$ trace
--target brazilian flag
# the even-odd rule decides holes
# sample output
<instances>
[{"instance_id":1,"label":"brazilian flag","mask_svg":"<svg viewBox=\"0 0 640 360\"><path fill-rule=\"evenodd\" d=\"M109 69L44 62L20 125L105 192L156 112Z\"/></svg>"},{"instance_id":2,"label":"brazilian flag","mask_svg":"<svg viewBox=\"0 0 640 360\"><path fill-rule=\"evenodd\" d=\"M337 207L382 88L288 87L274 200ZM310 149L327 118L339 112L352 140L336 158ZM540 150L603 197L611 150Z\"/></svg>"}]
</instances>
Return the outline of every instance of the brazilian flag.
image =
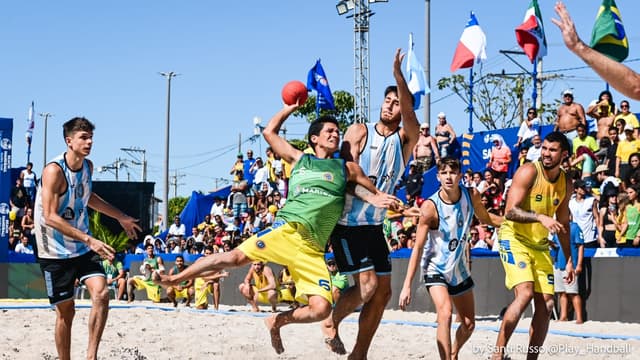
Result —
<instances>
[{"instance_id":1,"label":"brazilian flag","mask_svg":"<svg viewBox=\"0 0 640 360\"><path fill-rule=\"evenodd\" d=\"M621 63L628 55L628 40L624 29L619 11L614 0L603 0L602 4L599 9L593 29L591 42L590 46L595 50Z\"/></svg>"}]
</instances>

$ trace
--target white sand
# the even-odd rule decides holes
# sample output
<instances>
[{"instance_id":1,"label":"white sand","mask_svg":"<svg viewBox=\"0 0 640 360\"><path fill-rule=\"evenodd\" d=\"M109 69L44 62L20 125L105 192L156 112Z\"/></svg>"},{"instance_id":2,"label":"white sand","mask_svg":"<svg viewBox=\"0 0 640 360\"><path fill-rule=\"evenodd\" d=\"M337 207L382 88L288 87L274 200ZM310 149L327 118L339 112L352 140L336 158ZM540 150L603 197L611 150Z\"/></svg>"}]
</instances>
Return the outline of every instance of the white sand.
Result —
<instances>
[{"instance_id":1,"label":"white sand","mask_svg":"<svg viewBox=\"0 0 640 360\"><path fill-rule=\"evenodd\" d=\"M180 306L175 312L168 304L154 305L148 302L135 302L139 307L129 308L118 302L113 302L99 352L99 359L346 359L346 356L335 355L325 348L319 324L287 325L281 330L285 351L280 357L273 351L263 320L268 313L255 314L247 312L248 308L224 306L219 313L212 311L196 311ZM543 350L554 354L546 354L540 358L623 359L640 359L640 324L612 322L562 323L552 321L550 331ZM0 359L57 359L53 336L55 313L45 302L0 301L2 337L0 345ZM437 359L434 322L436 314L412 312L387 311L370 349L369 359ZM490 319L477 321L476 330L461 352L461 359L488 359L487 352L495 342L499 322ZM84 359L87 337L88 301L79 301L72 336L72 359ZM530 319L523 319L517 327L524 332L514 334L510 343L512 359L525 359L521 347L526 346L528 339L526 332ZM348 351L354 345L357 314L349 317L341 327L342 338ZM631 340L598 339L597 337L614 336L630 336ZM36 306L28 309L11 309L17 306ZM595 334L596 337L579 337L584 333ZM568 336L556 332L567 332Z\"/></svg>"}]
</instances>

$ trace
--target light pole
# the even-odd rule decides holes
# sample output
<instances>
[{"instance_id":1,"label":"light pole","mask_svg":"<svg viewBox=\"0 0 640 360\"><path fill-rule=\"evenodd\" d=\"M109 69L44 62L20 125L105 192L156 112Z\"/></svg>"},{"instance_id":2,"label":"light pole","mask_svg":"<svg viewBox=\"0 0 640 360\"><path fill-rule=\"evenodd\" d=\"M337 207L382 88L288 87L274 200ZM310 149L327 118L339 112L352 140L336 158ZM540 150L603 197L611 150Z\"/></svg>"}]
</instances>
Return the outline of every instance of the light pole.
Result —
<instances>
[{"instance_id":1,"label":"light pole","mask_svg":"<svg viewBox=\"0 0 640 360\"><path fill-rule=\"evenodd\" d=\"M159 74L167 79L167 92L166 115L165 148L164 171L164 179L163 200L164 204L163 219L169 219L168 213L169 199L168 200L169 188L169 156L170 124L170 109L171 87L171 79L179 74L172 71L170 72L160 72Z\"/></svg>"},{"instance_id":2,"label":"light pole","mask_svg":"<svg viewBox=\"0 0 640 360\"><path fill-rule=\"evenodd\" d=\"M43 149L43 168L46 166L47 162L47 128L48 118L53 116L54 115L47 112L45 113L39 113L39 116L44 118L44 129L43 136L44 140Z\"/></svg>"},{"instance_id":3,"label":"light pole","mask_svg":"<svg viewBox=\"0 0 640 360\"><path fill-rule=\"evenodd\" d=\"M355 104L354 108L355 116L355 122L362 123L368 122L370 117L370 96L369 77L370 73L369 48L369 18L375 14L369 10L369 3L384 2L388 2L388 0L340 0L336 6L336 9L339 15L343 15L352 10L353 14L346 17L353 17L354 21L354 92Z\"/></svg>"}]
</instances>

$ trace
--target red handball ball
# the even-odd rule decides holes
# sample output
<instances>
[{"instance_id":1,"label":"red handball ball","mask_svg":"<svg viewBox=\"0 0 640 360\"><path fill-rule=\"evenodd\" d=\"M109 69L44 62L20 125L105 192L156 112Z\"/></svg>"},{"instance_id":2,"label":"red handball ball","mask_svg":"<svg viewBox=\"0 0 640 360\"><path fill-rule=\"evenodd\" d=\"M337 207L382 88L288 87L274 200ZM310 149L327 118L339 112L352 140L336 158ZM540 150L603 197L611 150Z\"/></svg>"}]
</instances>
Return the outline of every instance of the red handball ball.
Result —
<instances>
[{"instance_id":1,"label":"red handball ball","mask_svg":"<svg viewBox=\"0 0 640 360\"><path fill-rule=\"evenodd\" d=\"M306 101L308 97L308 92L306 87L301 81L294 80L285 84L283 88L281 93L283 102L287 105L293 105L297 103L302 106Z\"/></svg>"}]
</instances>

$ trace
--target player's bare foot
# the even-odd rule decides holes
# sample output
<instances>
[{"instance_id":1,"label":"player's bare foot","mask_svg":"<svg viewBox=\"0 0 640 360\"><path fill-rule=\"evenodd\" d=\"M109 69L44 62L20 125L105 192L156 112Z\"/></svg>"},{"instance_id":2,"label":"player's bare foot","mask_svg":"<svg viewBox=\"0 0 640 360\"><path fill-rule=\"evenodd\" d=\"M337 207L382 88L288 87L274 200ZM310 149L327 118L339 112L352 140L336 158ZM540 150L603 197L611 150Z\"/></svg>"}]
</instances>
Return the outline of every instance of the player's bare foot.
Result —
<instances>
[{"instance_id":1,"label":"player's bare foot","mask_svg":"<svg viewBox=\"0 0 640 360\"><path fill-rule=\"evenodd\" d=\"M324 336L324 342L328 349L336 354L343 355L347 353L345 348L334 326L330 317L321 323L321 329Z\"/></svg>"},{"instance_id":2,"label":"player's bare foot","mask_svg":"<svg viewBox=\"0 0 640 360\"><path fill-rule=\"evenodd\" d=\"M280 329L276 325L276 318L277 314L269 317L265 318L264 322L270 334L272 346L277 354L280 354L284 352L284 348L282 342L280 334Z\"/></svg>"}]
</instances>

